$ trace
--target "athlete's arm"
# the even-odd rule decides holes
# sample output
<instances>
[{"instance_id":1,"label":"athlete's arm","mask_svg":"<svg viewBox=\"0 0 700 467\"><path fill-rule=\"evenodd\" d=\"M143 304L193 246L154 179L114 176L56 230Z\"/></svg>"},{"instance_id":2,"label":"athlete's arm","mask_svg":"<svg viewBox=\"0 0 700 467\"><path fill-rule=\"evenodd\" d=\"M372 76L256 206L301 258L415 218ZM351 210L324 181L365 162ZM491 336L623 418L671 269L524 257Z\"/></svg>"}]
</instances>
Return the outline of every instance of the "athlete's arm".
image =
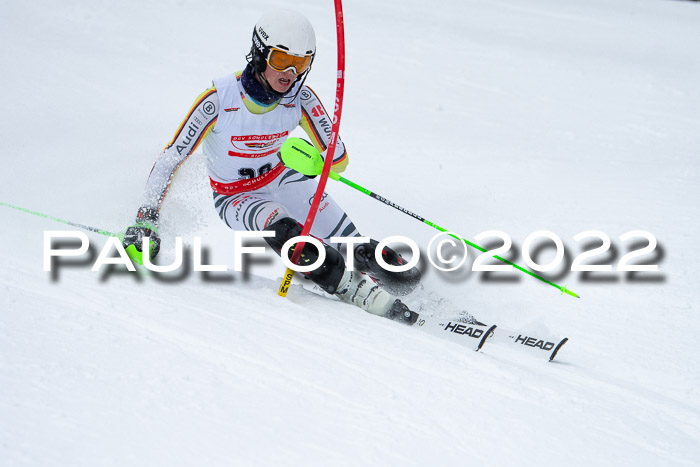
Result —
<instances>
[{"instance_id":1,"label":"athlete's arm","mask_svg":"<svg viewBox=\"0 0 700 467\"><path fill-rule=\"evenodd\" d=\"M198 96L186 117L176 132L174 137L159 155L151 171L146 185L144 207L150 208L159 211L175 174L177 170L184 162L197 148L202 141L209 133L215 125L219 112L219 99L215 88L211 87Z\"/></svg>"},{"instance_id":2,"label":"athlete's arm","mask_svg":"<svg viewBox=\"0 0 700 467\"><path fill-rule=\"evenodd\" d=\"M318 97L308 86L304 86L301 91L300 96L302 115L300 125L310 138L313 144L320 152L324 152L327 148L330 141L332 122L332 116L327 113ZM338 173L344 171L348 163L348 159L345 146L338 136L332 166L332 170Z\"/></svg>"}]
</instances>

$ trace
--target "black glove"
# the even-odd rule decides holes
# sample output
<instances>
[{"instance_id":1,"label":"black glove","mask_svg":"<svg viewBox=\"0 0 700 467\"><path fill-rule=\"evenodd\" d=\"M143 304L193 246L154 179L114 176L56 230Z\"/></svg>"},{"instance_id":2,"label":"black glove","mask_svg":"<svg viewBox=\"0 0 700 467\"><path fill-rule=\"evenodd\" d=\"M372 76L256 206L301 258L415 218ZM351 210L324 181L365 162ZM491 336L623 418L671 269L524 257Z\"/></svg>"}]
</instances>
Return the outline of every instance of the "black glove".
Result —
<instances>
[{"instance_id":1,"label":"black glove","mask_svg":"<svg viewBox=\"0 0 700 467\"><path fill-rule=\"evenodd\" d=\"M123 245L129 257L138 264L143 264L142 243L144 237L150 237L149 245L150 251L150 260L154 259L159 251L161 241L157 234L157 229L158 211L148 207L141 207L138 211L135 224L127 228L124 236Z\"/></svg>"}]
</instances>

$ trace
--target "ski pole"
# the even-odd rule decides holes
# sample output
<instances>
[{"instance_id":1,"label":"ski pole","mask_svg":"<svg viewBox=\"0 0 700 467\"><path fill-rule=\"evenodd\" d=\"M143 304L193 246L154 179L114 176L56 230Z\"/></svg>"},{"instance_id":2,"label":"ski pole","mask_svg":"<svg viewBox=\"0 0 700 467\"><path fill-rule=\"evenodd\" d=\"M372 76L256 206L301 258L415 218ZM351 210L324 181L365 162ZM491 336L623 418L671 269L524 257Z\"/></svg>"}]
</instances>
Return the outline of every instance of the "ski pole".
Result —
<instances>
[{"instance_id":1,"label":"ski pole","mask_svg":"<svg viewBox=\"0 0 700 467\"><path fill-rule=\"evenodd\" d=\"M323 164L323 159L318 151L309 143L299 138L288 138L280 151L280 156L286 166L306 175L318 175ZM408 210L385 198L331 171L328 177L343 183L369 196L442 232L449 232L449 231L413 212ZM577 294L570 290L566 286L562 287L508 260L497 255L493 255L494 258L507 264L531 276L560 290L563 295L565 293L577 298L581 298ZM456 235L447 233L452 237L482 252L489 252L485 248Z\"/></svg>"},{"instance_id":2,"label":"ski pole","mask_svg":"<svg viewBox=\"0 0 700 467\"><path fill-rule=\"evenodd\" d=\"M333 180L339 181L385 204L398 210L403 213L408 215L442 232L448 232L448 230L424 218L419 215L400 206L384 197L377 194L345 178L332 171L329 176ZM566 293L577 298L581 298L576 294L565 287L567 286L562 287L508 260L495 254L493 257L552 286L560 290L562 294ZM476 244L454 234L447 234L482 252L487 252L488 250Z\"/></svg>"},{"instance_id":3,"label":"ski pole","mask_svg":"<svg viewBox=\"0 0 700 467\"><path fill-rule=\"evenodd\" d=\"M86 225L62 219L42 213L17 206L4 202L0 202L0 206L6 206L15 209L19 211L55 221L102 235L110 237L116 237L123 241L123 233L119 234L107 231L99 228ZM146 270L139 268L136 271L143 276L149 276L150 273ZM138 263L136 264L142 265L142 262L132 259Z\"/></svg>"},{"instance_id":4,"label":"ski pole","mask_svg":"<svg viewBox=\"0 0 700 467\"><path fill-rule=\"evenodd\" d=\"M118 235L114 233L98 228L77 223L34 211L7 203L3 202L0 202L0 205L6 206L17 210L26 213L51 220L82 229L93 232L103 235L113 237L118 237Z\"/></svg>"}]
</instances>

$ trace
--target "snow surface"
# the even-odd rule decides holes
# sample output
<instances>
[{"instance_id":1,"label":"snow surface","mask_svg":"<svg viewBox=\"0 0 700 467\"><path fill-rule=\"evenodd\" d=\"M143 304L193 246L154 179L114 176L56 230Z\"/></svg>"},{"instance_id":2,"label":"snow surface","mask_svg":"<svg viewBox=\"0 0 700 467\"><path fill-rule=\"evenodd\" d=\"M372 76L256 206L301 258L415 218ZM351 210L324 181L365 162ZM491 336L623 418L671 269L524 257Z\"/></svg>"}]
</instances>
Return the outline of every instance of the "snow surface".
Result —
<instances>
[{"instance_id":1,"label":"snow surface","mask_svg":"<svg viewBox=\"0 0 700 467\"><path fill-rule=\"evenodd\" d=\"M425 267L425 289L405 301L418 306L440 296L454 304L435 313L466 309L482 320L513 328L548 330L571 339L553 364L491 344L479 354L314 294L296 284L285 301L274 294L283 269L276 259L215 281L194 273L172 282L125 274L100 275L89 271L90 261L51 274L42 270L43 231L72 228L0 205L0 466L187 465L437 465L700 466L700 385L697 248L700 127L700 4L665 0L444 0L440 2L355 0L346 4L347 82L341 133L352 158L346 177L468 238L494 228L511 235L516 252L530 233L545 229L556 233L565 243L568 263L584 249L572 237L591 228L610 235L615 253L598 259L613 266L632 246L619 237L630 230L649 230L658 240L657 250L639 260L659 264L659 273L595 273L586 278L565 268L552 279L582 295L579 301L523 274L508 274L510 281L490 281L466 268L447 275ZM0 14L3 162L0 178L0 201L117 232L131 223L150 167L195 98L213 78L242 68L254 22L265 9L287 5L278 1L8 1ZM201 157L194 156L181 170L163 211L164 261L172 257L173 238L201 236L214 264L232 264L232 235L212 210ZM364 234L377 238L405 234L425 246L435 231L344 186L330 182L328 191L343 205ZM335 36L333 3L311 0L294 4L316 27L319 51L309 82L330 108L335 91ZM106 238L89 234L96 252ZM544 249L538 259L545 264L554 250Z\"/></svg>"}]
</instances>

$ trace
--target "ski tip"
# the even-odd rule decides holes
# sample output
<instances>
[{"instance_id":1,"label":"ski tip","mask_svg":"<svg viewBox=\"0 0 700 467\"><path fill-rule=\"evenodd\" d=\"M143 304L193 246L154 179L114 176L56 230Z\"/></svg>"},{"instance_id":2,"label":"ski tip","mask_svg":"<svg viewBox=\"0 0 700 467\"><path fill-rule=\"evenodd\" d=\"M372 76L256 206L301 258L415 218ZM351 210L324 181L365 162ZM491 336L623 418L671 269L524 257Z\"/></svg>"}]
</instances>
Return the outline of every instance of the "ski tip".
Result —
<instances>
[{"instance_id":1,"label":"ski tip","mask_svg":"<svg viewBox=\"0 0 700 467\"><path fill-rule=\"evenodd\" d=\"M568 338L563 338L555 348L550 356L549 361L553 361L560 349L568 342Z\"/></svg>"},{"instance_id":2,"label":"ski tip","mask_svg":"<svg viewBox=\"0 0 700 467\"><path fill-rule=\"evenodd\" d=\"M480 351L483 346L486 342L493 334L494 331L497 327L497 325L492 325L483 335L476 349L474 350L479 351Z\"/></svg>"}]
</instances>

